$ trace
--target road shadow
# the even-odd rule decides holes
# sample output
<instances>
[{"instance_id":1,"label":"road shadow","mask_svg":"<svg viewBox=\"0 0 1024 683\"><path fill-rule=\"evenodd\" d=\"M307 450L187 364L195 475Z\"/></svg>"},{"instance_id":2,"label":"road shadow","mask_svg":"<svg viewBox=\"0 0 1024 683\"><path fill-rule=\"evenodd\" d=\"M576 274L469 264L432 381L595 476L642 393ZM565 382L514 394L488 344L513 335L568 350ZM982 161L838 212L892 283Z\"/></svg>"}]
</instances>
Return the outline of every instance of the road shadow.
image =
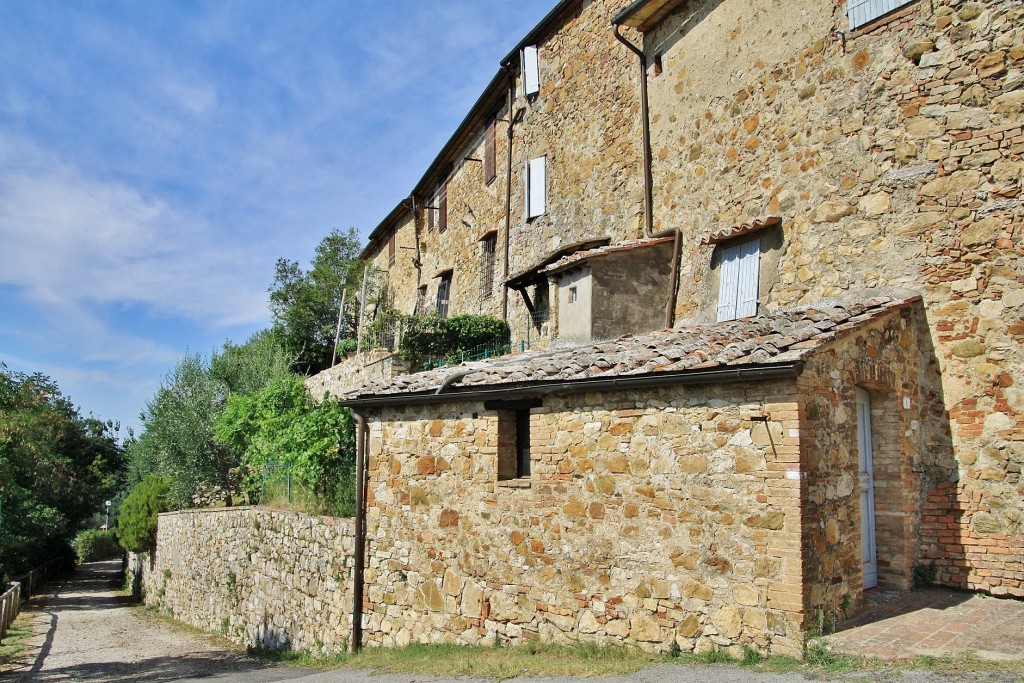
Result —
<instances>
[{"instance_id":1,"label":"road shadow","mask_svg":"<svg viewBox=\"0 0 1024 683\"><path fill-rule=\"evenodd\" d=\"M89 663L48 669L42 672L36 668L17 669L3 673L4 683L64 683L68 681L87 681L103 683L126 683L137 681L148 683L214 678L249 683L289 680L309 675L311 671L281 667L258 659L227 653L194 653L182 656L165 657L154 657L135 662Z\"/></svg>"}]
</instances>

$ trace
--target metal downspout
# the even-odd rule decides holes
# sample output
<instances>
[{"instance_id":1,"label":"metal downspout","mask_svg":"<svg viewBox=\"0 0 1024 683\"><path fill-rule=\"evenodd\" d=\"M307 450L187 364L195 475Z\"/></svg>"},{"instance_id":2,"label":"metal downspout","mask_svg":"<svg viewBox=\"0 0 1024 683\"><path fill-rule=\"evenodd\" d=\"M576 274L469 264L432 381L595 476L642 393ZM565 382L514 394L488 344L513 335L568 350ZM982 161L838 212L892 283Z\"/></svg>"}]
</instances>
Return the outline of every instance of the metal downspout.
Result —
<instances>
[{"instance_id":1,"label":"metal downspout","mask_svg":"<svg viewBox=\"0 0 1024 683\"><path fill-rule=\"evenodd\" d=\"M510 234L511 224L512 172L512 166L513 156L512 151L514 118L513 113L514 91L515 86L514 73L509 64L503 62L502 66L508 76L507 115L508 119L507 130L506 198L505 215L504 253L502 297L502 319L508 321L508 297L509 289L506 283L509 275Z\"/></svg>"},{"instance_id":2,"label":"metal downspout","mask_svg":"<svg viewBox=\"0 0 1024 683\"><path fill-rule=\"evenodd\" d=\"M640 69L641 107L644 186L645 216L644 232L647 238L665 235L667 231L655 236L653 222L653 162L650 135L650 123L647 80L647 63L646 56L642 50L631 43L620 33L620 24L613 22L613 29L616 39L638 56ZM674 311L679 279L678 274L682 237L678 228L673 230L674 236L672 271L665 313L665 328L671 328L675 321Z\"/></svg>"},{"instance_id":3,"label":"metal downspout","mask_svg":"<svg viewBox=\"0 0 1024 683\"><path fill-rule=\"evenodd\" d=\"M673 255L668 299L665 314L665 329L673 328L675 320L675 306L679 280L679 262L681 257L682 237L681 231L677 228L674 232Z\"/></svg>"},{"instance_id":4,"label":"metal downspout","mask_svg":"<svg viewBox=\"0 0 1024 683\"><path fill-rule=\"evenodd\" d=\"M355 465L356 485L355 525L354 534L353 601L351 637L351 649L353 653L358 652L362 645L362 630L365 554L365 496L367 436L367 426L364 418L353 410L351 413L356 425L356 461Z\"/></svg>"},{"instance_id":5,"label":"metal downspout","mask_svg":"<svg viewBox=\"0 0 1024 683\"><path fill-rule=\"evenodd\" d=\"M647 74L647 62L646 57L642 50L638 48L621 35L619 24L613 22L614 37L639 57L640 75L643 160L645 205L645 219L644 228L645 236L649 238L654 237L653 224L653 190L652 157L650 137L650 127L648 101Z\"/></svg>"}]
</instances>

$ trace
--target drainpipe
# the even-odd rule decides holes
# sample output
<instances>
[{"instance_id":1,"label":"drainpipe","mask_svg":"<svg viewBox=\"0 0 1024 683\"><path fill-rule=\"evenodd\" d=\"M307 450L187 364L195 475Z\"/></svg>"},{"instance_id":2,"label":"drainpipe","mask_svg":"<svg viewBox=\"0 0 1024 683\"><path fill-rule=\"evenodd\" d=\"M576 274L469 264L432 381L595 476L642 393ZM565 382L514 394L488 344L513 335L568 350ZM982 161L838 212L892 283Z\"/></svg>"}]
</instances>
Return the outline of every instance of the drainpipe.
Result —
<instances>
[{"instance_id":1,"label":"drainpipe","mask_svg":"<svg viewBox=\"0 0 1024 683\"><path fill-rule=\"evenodd\" d=\"M355 465L356 493L354 541L353 598L351 640L351 649L353 653L358 652L362 644L362 630L365 554L365 490L368 438L368 430L365 419L353 410L351 413L356 426L356 461Z\"/></svg>"},{"instance_id":2,"label":"drainpipe","mask_svg":"<svg viewBox=\"0 0 1024 683\"><path fill-rule=\"evenodd\" d=\"M500 67L508 74L507 115L508 119L507 132L506 195L505 218L504 253L503 277L502 316L503 320L508 321L508 289L507 282L509 274L509 264L511 217L512 184L512 166L513 158L512 151L514 118L513 111L515 80L514 73L509 62L503 62Z\"/></svg>"},{"instance_id":3,"label":"drainpipe","mask_svg":"<svg viewBox=\"0 0 1024 683\"><path fill-rule=\"evenodd\" d=\"M650 126L648 102L647 75L647 61L644 52L621 35L619 23L613 23L613 29L615 38L638 56L640 72L641 105L643 161L644 181L645 213L644 233L647 238L654 237L653 230L653 191L652 158L650 135Z\"/></svg>"},{"instance_id":4,"label":"drainpipe","mask_svg":"<svg viewBox=\"0 0 1024 683\"><path fill-rule=\"evenodd\" d=\"M681 231L677 227L674 232L673 255L671 270L671 275L667 302L665 314L665 329L672 328L675 321L674 312L679 280L679 263L681 255L682 239Z\"/></svg>"},{"instance_id":5,"label":"drainpipe","mask_svg":"<svg viewBox=\"0 0 1024 683\"><path fill-rule=\"evenodd\" d=\"M653 227L653 188L652 153L650 137L650 123L647 80L647 59L643 51L628 41L620 32L620 24L613 22L613 30L616 39L638 56L640 71L641 105L645 215L644 233L648 238L666 235L667 231L655 236ZM682 242L681 230L676 229L672 231L674 235L672 271L665 313L665 328L671 328L674 324L674 310L679 278L678 273Z\"/></svg>"}]
</instances>

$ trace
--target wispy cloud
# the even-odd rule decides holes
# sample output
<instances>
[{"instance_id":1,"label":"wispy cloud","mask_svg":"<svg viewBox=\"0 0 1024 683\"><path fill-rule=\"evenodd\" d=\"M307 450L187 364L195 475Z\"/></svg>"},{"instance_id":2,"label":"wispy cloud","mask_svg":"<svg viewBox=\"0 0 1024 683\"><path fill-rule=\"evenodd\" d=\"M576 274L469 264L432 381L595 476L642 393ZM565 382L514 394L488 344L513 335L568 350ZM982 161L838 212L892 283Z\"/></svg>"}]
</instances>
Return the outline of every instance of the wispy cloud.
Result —
<instances>
[{"instance_id":1,"label":"wispy cloud","mask_svg":"<svg viewBox=\"0 0 1024 683\"><path fill-rule=\"evenodd\" d=\"M366 233L409 191L517 40L550 8L553 0L398 0L362 4L315 0L297 2L137 3L115 0L99 4L9 3L0 5L0 359L13 358L22 369L48 372L80 402L112 417L132 417L175 359L190 349L208 352L228 335L239 341L269 322L265 298L276 256L307 262L319 240L333 227L357 227Z\"/></svg>"},{"instance_id":2,"label":"wispy cloud","mask_svg":"<svg viewBox=\"0 0 1024 683\"><path fill-rule=\"evenodd\" d=\"M179 316L219 325L251 324L266 318L264 295L252 280L250 255L245 245L223 243L204 221L121 183L93 179L66 162L26 144L0 138L0 238L6 247L0 253L0 283L16 286L40 304L65 306L73 303L139 305L151 314Z\"/></svg>"}]
</instances>

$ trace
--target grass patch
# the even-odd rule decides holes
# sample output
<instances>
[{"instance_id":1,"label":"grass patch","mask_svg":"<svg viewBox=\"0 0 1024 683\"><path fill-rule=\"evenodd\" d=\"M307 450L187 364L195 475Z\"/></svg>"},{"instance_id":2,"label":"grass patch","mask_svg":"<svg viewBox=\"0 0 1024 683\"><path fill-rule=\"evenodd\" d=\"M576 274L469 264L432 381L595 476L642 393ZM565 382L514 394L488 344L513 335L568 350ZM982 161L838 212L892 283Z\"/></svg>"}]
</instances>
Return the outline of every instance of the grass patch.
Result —
<instances>
[{"instance_id":1,"label":"grass patch","mask_svg":"<svg viewBox=\"0 0 1024 683\"><path fill-rule=\"evenodd\" d=\"M34 635L30 624L19 615L8 629L7 633L0 645L0 671L6 670L16 663L28 648L27 641Z\"/></svg>"},{"instance_id":2,"label":"grass patch","mask_svg":"<svg viewBox=\"0 0 1024 683\"><path fill-rule=\"evenodd\" d=\"M379 673L405 673L448 677L469 676L502 680L522 676L608 676L629 674L668 661L665 656L617 645L600 645L585 643L572 646L564 646L547 643L532 642L505 647L493 647L439 644L435 645L415 644L400 648L367 647L354 655L346 653L323 657L285 651L258 652L259 656L295 665L319 668L346 668L369 669Z\"/></svg>"}]
</instances>

